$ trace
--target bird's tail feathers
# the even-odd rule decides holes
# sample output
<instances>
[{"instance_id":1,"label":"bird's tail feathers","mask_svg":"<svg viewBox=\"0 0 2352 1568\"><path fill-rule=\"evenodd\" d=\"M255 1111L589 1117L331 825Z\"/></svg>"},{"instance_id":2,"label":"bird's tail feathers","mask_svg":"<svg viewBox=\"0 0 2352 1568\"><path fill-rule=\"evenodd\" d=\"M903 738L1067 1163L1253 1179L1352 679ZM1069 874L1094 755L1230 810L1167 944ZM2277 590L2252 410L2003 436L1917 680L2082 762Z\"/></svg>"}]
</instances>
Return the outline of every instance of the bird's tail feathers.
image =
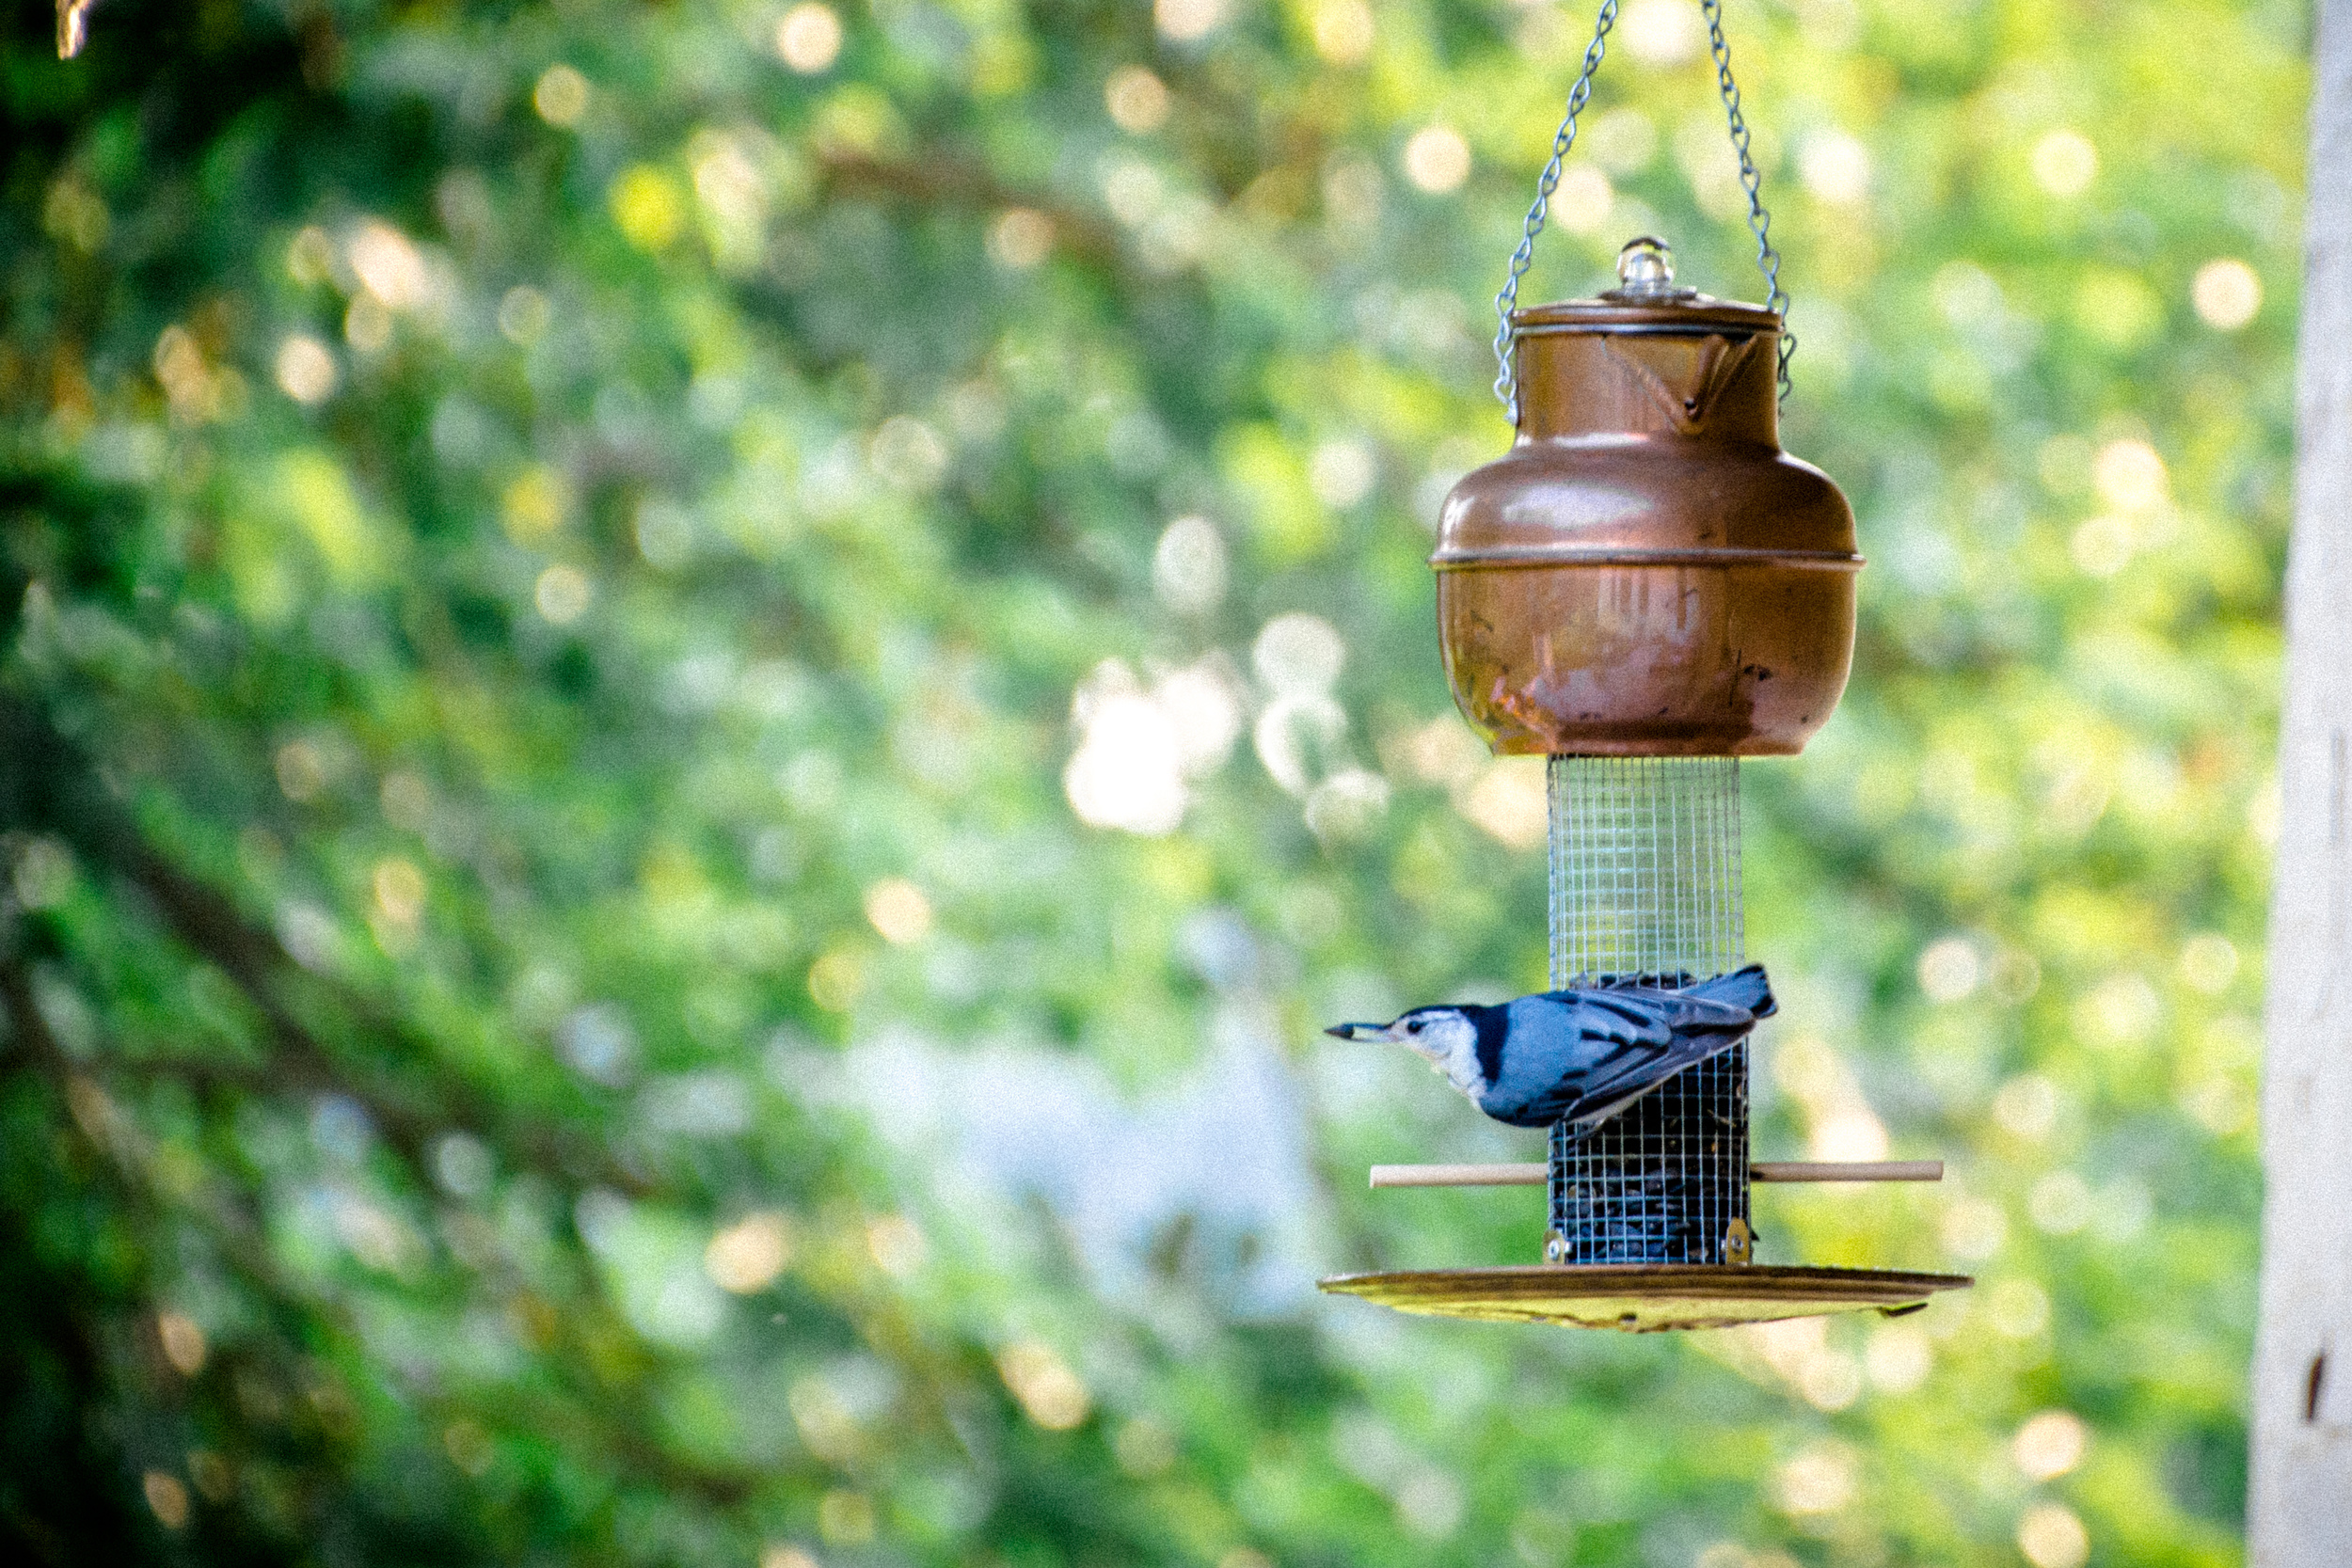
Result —
<instances>
[{"instance_id":1,"label":"bird's tail feathers","mask_svg":"<svg viewBox=\"0 0 2352 1568\"><path fill-rule=\"evenodd\" d=\"M1754 963L1738 971L1701 981L1688 971L1627 974L1609 973L1575 976L1568 989L1614 990L1655 990L1683 992L1700 998L1744 1008L1756 1018L1772 1017L1777 1009L1762 965Z\"/></svg>"},{"instance_id":2,"label":"bird's tail feathers","mask_svg":"<svg viewBox=\"0 0 2352 1568\"><path fill-rule=\"evenodd\" d=\"M1688 989L1691 995L1744 1008L1754 1017L1759 1019L1772 1016L1777 1009L1764 968L1761 964L1751 964L1738 971L1712 978Z\"/></svg>"}]
</instances>

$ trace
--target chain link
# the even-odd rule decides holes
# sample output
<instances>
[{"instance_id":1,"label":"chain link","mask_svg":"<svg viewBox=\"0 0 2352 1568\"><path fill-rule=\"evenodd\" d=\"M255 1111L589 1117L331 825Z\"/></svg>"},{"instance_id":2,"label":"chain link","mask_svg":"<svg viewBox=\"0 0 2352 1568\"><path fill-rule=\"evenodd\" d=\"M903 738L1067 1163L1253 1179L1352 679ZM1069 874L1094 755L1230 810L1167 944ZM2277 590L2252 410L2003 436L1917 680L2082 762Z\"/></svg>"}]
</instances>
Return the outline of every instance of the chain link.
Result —
<instances>
[{"instance_id":1,"label":"chain link","mask_svg":"<svg viewBox=\"0 0 2352 1568\"><path fill-rule=\"evenodd\" d=\"M1583 56L1581 71L1567 97L1565 111L1523 226L1522 236L1510 260L1505 280L1495 299L1499 325L1493 346L1499 369L1494 389L1515 427L1519 416L1513 351L1515 336L1512 322L1521 280L1531 266L1535 241L1546 225L1550 201L1578 133L1578 119L1589 99L1595 76L1606 54L1607 38L1617 18L1620 0L1604 0L1598 8L1594 35ZM1788 297L1780 284L1781 257L1769 239L1771 216L1760 197L1760 175L1754 163L1740 92L1731 71L1728 47L1722 23L1722 0L1701 0L1719 87L1748 208L1748 224L1757 242L1757 264L1768 285L1766 308L1782 320L1777 364L1778 396L1785 402L1790 384L1788 364L1796 342L1785 327Z\"/></svg>"},{"instance_id":2,"label":"chain link","mask_svg":"<svg viewBox=\"0 0 2352 1568\"><path fill-rule=\"evenodd\" d=\"M1567 97L1564 119L1555 134L1550 156L1539 179L1536 197L1527 214L1521 239L1511 259L1504 284L1495 299L1499 325L1494 345L1499 370L1494 388L1515 428L1519 416L1513 355L1513 317L1520 281L1531 265L1535 241L1546 224L1549 201L1562 176L1564 161L1578 135L1578 119L1590 95L1592 82L1605 55L1607 38L1617 18L1619 0L1603 0L1598 10L1594 36L1584 55L1581 70Z\"/></svg>"},{"instance_id":3,"label":"chain link","mask_svg":"<svg viewBox=\"0 0 2352 1568\"><path fill-rule=\"evenodd\" d=\"M1760 176L1751 156L1749 129L1743 115L1740 93L1731 71L1728 47L1722 23L1722 0L1701 0L1721 94L1725 108L1730 139L1738 157L1740 178L1748 206L1747 222L1757 243L1757 264L1769 287L1765 308L1781 319L1777 368L1778 398L1785 402L1790 388L1789 363L1796 341L1785 327L1788 298L1780 282L1781 257L1769 239L1771 216L1760 197Z\"/></svg>"}]
</instances>

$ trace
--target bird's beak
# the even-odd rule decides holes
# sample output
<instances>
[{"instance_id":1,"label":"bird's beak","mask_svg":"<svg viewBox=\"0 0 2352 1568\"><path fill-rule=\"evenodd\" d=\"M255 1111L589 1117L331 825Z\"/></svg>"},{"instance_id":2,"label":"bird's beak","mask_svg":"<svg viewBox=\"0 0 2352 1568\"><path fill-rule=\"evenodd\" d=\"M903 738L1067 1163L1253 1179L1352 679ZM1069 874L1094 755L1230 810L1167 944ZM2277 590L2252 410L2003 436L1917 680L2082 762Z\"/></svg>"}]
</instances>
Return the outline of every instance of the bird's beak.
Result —
<instances>
[{"instance_id":1,"label":"bird's beak","mask_svg":"<svg viewBox=\"0 0 2352 1568\"><path fill-rule=\"evenodd\" d=\"M1359 1022L1350 1022L1328 1027L1324 1032L1331 1037L1351 1041L1384 1040L1390 1038L1389 1026Z\"/></svg>"}]
</instances>

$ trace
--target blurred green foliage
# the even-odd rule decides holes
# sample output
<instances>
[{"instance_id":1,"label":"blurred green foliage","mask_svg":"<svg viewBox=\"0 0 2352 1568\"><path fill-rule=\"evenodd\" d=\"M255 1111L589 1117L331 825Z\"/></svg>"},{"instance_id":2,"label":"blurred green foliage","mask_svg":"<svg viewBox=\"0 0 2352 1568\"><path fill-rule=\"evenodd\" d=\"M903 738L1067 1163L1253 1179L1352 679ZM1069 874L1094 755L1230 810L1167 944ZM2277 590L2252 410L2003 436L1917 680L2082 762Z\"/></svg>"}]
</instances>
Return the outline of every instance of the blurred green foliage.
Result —
<instances>
[{"instance_id":1,"label":"blurred green foliage","mask_svg":"<svg viewBox=\"0 0 2352 1568\"><path fill-rule=\"evenodd\" d=\"M1980 1287L1912 1318L1653 1339L1411 1322L1307 1289L1328 1268L1532 1260L1542 1218L1529 1193L1363 1193L1370 1161L1534 1155L1418 1073L1320 1039L1334 1016L1542 980L1541 805L1530 764L1490 764L1450 713L1431 633L1428 529L1450 478L1500 450L1485 312L1590 24L1581 8L1482 0L883 0L848 5L103 0L80 61L56 61L44 7L17 6L5 47L0 373L0 1529L23 1560L1071 1564L2217 1564L2236 1561L2258 1187L2252 1125L2308 22L2300 5L2011 0L1737 3L1728 18L1801 338L1786 439L1848 487L1871 560L1853 689L1805 757L1749 767L1751 939L1785 998L1759 1056L1760 1152L1946 1156L1942 1189L1759 1194L1768 1259L1972 1270ZM1527 297L1585 293L1627 236L1659 229L1702 288L1756 293L1694 3L1628 5Z\"/></svg>"}]
</instances>

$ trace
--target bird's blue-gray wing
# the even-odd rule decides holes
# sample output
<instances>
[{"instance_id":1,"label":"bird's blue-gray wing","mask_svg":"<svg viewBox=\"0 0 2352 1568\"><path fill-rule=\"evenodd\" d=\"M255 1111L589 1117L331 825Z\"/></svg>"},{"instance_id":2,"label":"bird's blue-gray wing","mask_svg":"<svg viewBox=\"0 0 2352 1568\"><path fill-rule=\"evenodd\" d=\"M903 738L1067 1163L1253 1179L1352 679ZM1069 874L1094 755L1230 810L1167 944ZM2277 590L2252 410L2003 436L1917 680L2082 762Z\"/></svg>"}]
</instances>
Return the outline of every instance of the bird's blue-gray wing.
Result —
<instances>
[{"instance_id":1,"label":"bird's blue-gray wing","mask_svg":"<svg viewBox=\"0 0 2352 1568\"><path fill-rule=\"evenodd\" d=\"M1487 1114L1516 1125L1543 1126L1560 1118L1562 1106L1581 1101L1597 1079L1610 1080L1672 1052L1674 1037L1665 1011L1645 999L1562 991L1520 998L1507 1005L1508 1045L1502 1054L1499 1073L1479 1101Z\"/></svg>"},{"instance_id":2,"label":"bird's blue-gray wing","mask_svg":"<svg viewBox=\"0 0 2352 1568\"><path fill-rule=\"evenodd\" d=\"M1486 1113L1515 1125L1542 1126L1562 1119L1597 1122L1678 1072L1735 1043L1753 1024L1753 1015L1741 1007L1659 989L1629 988L1544 993L1509 1004L1510 1039L1499 1077L1480 1101Z\"/></svg>"}]
</instances>

